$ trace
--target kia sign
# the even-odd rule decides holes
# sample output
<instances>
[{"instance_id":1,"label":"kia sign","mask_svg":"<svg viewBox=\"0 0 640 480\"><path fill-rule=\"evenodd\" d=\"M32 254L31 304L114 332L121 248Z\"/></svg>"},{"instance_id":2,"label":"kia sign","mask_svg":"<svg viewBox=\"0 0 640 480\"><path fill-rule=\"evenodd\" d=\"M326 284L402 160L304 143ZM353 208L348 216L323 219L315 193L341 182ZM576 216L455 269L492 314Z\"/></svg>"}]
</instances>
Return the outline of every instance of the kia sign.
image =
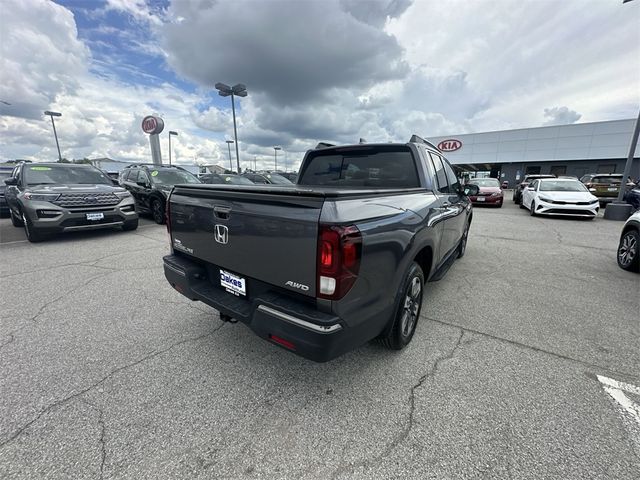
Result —
<instances>
[{"instance_id":1,"label":"kia sign","mask_svg":"<svg viewBox=\"0 0 640 480\"><path fill-rule=\"evenodd\" d=\"M438 149L444 152L452 152L457 150L461 148L462 146L462 142L458 140L454 139L448 139L441 141L438 145Z\"/></svg>"},{"instance_id":2,"label":"kia sign","mask_svg":"<svg viewBox=\"0 0 640 480\"><path fill-rule=\"evenodd\" d=\"M142 121L142 130L146 133L151 135L158 134L162 132L164 127L164 123L162 118L155 116L146 116Z\"/></svg>"}]
</instances>

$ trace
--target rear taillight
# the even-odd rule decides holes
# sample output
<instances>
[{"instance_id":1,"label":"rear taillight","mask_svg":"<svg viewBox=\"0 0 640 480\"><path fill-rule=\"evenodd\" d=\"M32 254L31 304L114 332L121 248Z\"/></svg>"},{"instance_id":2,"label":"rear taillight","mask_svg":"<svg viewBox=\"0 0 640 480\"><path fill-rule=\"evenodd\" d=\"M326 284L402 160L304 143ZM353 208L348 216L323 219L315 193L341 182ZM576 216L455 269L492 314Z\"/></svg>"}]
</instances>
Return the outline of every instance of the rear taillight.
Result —
<instances>
[{"instance_id":1,"label":"rear taillight","mask_svg":"<svg viewBox=\"0 0 640 480\"><path fill-rule=\"evenodd\" d=\"M317 285L317 295L321 298L336 300L340 299L349 291L355 282L359 272L362 243L361 233L356 226L333 226L321 225L318 238Z\"/></svg>"}]
</instances>

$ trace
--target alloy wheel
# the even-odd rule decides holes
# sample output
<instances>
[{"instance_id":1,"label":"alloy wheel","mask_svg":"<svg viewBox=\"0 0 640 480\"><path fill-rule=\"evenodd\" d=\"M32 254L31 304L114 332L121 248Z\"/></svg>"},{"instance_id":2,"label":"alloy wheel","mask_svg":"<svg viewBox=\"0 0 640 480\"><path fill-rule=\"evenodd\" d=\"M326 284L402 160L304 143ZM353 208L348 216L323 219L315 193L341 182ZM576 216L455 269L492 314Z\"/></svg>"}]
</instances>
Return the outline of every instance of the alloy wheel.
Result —
<instances>
[{"instance_id":1,"label":"alloy wheel","mask_svg":"<svg viewBox=\"0 0 640 480\"><path fill-rule=\"evenodd\" d=\"M406 293L401 321L401 331L403 336L406 337L410 336L416 324L422 300L422 285L419 277L414 277Z\"/></svg>"},{"instance_id":2,"label":"alloy wheel","mask_svg":"<svg viewBox=\"0 0 640 480\"><path fill-rule=\"evenodd\" d=\"M623 267L628 267L633 261L636 257L638 252L638 246L637 241L634 235L629 231L623 238L618 250L618 254L619 262Z\"/></svg>"}]
</instances>

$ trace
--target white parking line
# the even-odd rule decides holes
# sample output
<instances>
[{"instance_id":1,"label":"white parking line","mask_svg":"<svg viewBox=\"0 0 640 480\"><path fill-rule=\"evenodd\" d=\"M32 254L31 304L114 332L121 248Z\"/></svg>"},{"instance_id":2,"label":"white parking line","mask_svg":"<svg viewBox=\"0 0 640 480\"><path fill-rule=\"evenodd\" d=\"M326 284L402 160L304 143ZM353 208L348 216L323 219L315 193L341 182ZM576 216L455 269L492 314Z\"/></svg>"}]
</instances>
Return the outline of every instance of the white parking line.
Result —
<instances>
[{"instance_id":1,"label":"white parking line","mask_svg":"<svg viewBox=\"0 0 640 480\"><path fill-rule=\"evenodd\" d=\"M625 393L625 392L637 395L640 395L640 388L633 385L617 381L610 378L599 375L597 375L598 380L602 383L605 391L626 411L630 413L639 426L640 424L640 406L631 400Z\"/></svg>"}]
</instances>

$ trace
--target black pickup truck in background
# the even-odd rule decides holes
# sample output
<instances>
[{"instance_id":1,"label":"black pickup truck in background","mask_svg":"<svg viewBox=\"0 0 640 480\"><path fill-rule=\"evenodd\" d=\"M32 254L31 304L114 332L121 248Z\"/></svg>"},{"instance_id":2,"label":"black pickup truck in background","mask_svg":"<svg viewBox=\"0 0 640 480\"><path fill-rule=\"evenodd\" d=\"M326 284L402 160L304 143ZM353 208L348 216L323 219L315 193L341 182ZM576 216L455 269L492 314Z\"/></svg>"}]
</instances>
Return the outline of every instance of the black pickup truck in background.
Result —
<instances>
[{"instance_id":1,"label":"black pickup truck in background","mask_svg":"<svg viewBox=\"0 0 640 480\"><path fill-rule=\"evenodd\" d=\"M317 148L306 153L297 183L291 186L199 185L176 185L167 203L167 221L173 254L164 257L164 273L171 286L191 300L201 301L217 309L224 320L243 322L261 337L313 361L327 361L378 337L388 348L401 349L411 341L420 314L425 282L441 279L453 261L464 254L473 212L468 195L477 194L477 186L462 187L450 164L435 146L414 135L407 144L363 144Z\"/></svg>"}]
</instances>

